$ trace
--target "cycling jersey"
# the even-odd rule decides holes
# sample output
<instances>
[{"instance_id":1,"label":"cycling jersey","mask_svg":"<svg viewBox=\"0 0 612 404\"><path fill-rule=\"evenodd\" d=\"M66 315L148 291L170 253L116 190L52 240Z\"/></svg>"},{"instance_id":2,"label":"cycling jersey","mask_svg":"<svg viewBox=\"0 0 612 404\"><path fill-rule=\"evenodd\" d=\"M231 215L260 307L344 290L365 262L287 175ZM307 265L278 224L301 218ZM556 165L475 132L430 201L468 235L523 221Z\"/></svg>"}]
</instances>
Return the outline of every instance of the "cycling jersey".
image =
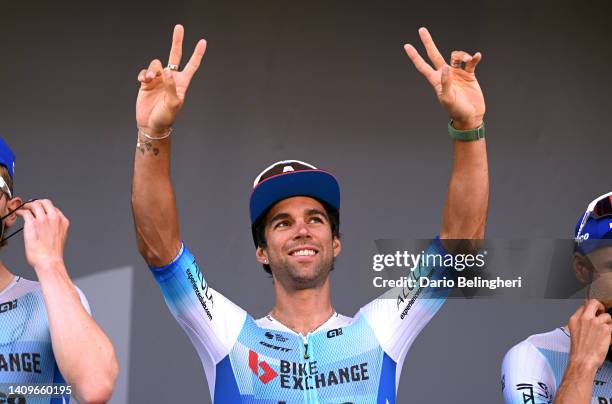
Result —
<instances>
[{"instance_id":1,"label":"cycling jersey","mask_svg":"<svg viewBox=\"0 0 612 404\"><path fill-rule=\"evenodd\" d=\"M3 389L7 388L6 384L23 386L39 384L49 385L65 383L55 360L52 348L46 306L39 283L18 277L14 277L10 284L0 293L0 385L4 384ZM69 395L59 398L48 398L37 397L32 395L27 398L27 404L67 404L70 399ZM19 394L10 395L10 391L3 391L0 387L0 403L19 404L26 402ZM82 303L88 312L91 312L88 303L82 292L77 288Z\"/></svg>"},{"instance_id":2,"label":"cycling jersey","mask_svg":"<svg viewBox=\"0 0 612 404\"><path fill-rule=\"evenodd\" d=\"M504 359L502 367L502 388L505 404L533 404L552 403L561 383L569 360L570 344L570 336L566 328L559 328L550 332L531 336L509 350ZM591 403L602 404L612 404L612 363L606 360L598 370L594 379Z\"/></svg>"},{"instance_id":3,"label":"cycling jersey","mask_svg":"<svg viewBox=\"0 0 612 404\"><path fill-rule=\"evenodd\" d=\"M173 262L161 268L151 268L153 275L160 286L169 309L195 346L204 368L213 401L218 404L230 403L269 404L312 403L329 404L394 403L403 361L410 346L418 334L439 309L449 293L449 289L411 287L393 289L360 309L353 319L336 313L323 325L306 335L296 333L270 316L255 320L243 310L208 285L193 256L183 245ZM425 276L431 279L441 279L445 274L443 268L419 266L414 272L414 277ZM428 254L446 254L438 238L427 249Z\"/></svg>"}]
</instances>

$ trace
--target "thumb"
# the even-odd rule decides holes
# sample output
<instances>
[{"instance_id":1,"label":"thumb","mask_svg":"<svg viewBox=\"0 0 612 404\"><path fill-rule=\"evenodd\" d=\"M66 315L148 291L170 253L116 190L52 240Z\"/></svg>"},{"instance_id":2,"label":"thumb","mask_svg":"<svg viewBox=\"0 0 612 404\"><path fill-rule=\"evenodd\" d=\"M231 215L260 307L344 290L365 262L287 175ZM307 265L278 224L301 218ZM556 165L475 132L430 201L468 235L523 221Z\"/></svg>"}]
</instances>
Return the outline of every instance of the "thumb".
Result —
<instances>
[{"instance_id":1,"label":"thumb","mask_svg":"<svg viewBox=\"0 0 612 404\"><path fill-rule=\"evenodd\" d=\"M176 84L174 78L173 72L169 69L165 69L163 72L163 80L164 84L165 94L164 100L166 105L172 110L176 110L180 107L181 101L177 93L176 88Z\"/></svg>"}]
</instances>

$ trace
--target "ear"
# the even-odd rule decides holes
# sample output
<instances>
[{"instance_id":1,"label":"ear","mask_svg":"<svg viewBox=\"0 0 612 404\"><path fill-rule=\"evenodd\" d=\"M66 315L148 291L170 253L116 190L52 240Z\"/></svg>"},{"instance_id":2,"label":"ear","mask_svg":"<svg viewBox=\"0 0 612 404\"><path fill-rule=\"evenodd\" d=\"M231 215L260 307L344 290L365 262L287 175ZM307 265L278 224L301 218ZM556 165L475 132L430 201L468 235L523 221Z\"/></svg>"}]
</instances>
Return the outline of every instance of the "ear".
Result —
<instances>
[{"instance_id":1,"label":"ear","mask_svg":"<svg viewBox=\"0 0 612 404\"><path fill-rule=\"evenodd\" d=\"M6 211L2 214L4 215L11 211L12 211L18 208L22 203L22 199L19 197L15 197L13 198L8 200L7 204L6 205ZM17 216L15 213L11 214L11 215L4 219L5 226L7 227L11 227L15 223Z\"/></svg>"},{"instance_id":2,"label":"ear","mask_svg":"<svg viewBox=\"0 0 612 404\"><path fill-rule=\"evenodd\" d=\"M338 237L334 237L332 244L334 257L336 257L340 254L341 250L341 242L339 238Z\"/></svg>"},{"instance_id":3,"label":"ear","mask_svg":"<svg viewBox=\"0 0 612 404\"><path fill-rule=\"evenodd\" d=\"M583 254L576 252L573 257L572 264L572 268L578 280L584 285L590 284L593 280L593 269L591 264Z\"/></svg>"},{"instance_id":4,"label":"ear","mask_svg":"<svg viewBox=\"0 0 612 404\"><path fill-rule=\"evenodd\" d=\"M267 252L261 247L257 247L256 252L256 260L262 264L269 264L269 261L267 256Z\"/></svg>"}]
</instances>

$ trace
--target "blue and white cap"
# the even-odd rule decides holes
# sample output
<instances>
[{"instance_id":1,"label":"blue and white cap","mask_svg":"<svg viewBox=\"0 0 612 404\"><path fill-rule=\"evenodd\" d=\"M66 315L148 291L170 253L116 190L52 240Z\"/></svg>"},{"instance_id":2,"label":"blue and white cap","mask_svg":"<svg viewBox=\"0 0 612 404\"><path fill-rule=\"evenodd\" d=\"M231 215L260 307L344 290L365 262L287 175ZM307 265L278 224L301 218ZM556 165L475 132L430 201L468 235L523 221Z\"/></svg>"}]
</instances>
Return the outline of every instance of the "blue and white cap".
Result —
<instances>
[{"instance_id":1,"label":"blue and white cap","mask_svg":"<svg viewBox=\"0 0 612 404\"><path fill-rule=\"evenodd\" d=\"M0 165L5 166L11 178L14 179L15 155L3 138L0 137ZM0 189L4 192L10 197L12 197L12 193L8 185L1 176L0 178Z\"/></svg>"},{"instance_id":2,"label":"blue and white cap","mask_svg":"<svg viewBox=\"0 0 612 404\"><path fill-rule=\"evenodd\" d=\"M597 198L590 203L578 222L575 229L576 252L577 251L583 254L587 254L597 249L605 247L612 246L612 191Z\"/></svg>"},{"instance_id":3,"label":"blue and white cap","mask_svg":"<svg viewBox=\"0 0 612 404\"><path fill-rule=\"evenodd\" d=\"M284 160L272 164L260 173L254 181L253 188L250 198L250 217L252 226L271 207L280 200L295 196L309 196L325 203L338 210L340 209L340 192L339 185L335 177L329 172L321 170L310 164L297 160Z\"/></svg>"}]
</instances>

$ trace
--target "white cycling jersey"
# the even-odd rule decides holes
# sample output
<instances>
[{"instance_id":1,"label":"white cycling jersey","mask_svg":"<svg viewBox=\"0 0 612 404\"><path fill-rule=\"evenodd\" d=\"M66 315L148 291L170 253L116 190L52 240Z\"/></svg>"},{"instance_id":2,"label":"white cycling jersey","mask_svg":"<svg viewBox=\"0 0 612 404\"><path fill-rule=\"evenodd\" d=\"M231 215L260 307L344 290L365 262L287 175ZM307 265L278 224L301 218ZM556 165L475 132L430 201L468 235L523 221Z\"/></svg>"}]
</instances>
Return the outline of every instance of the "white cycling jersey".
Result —
<instances>
[{"instance_id":1,"label":"white cycling jersey","mask_svg":"<svg viewBox=\"0 0 612 404\"><path fill-rule=\"evenodd\" d=\"M26 397L22 394L5 391L10 386L26 386L60 384L64 384L65 380L60 372L53 353L46 308L44 298L42 294L40 283L15 276L6 288L0 292L0 387L0 403L19 404L67 404L70 398L69 394L59 397L51 398L44 396L31 395ZM76 288L85 309L91 314L87 300L82 292Z\"/></svg>"},{"instance_id":2,"label":"white cycling jersey","mask_svg":"<svg viewBox=\"0 0 612 404\"><path fill-rule=\"evenodd\" d=\"M432 287L424 288L418 286L393 289L361 308L353 319L336 313L318 329L305 335L296 333L270 316L255 320L243 310L208 285L192 254L183 246L173 262L161 268L150 268L162 291L170 311L188 335L200 356L208 382L211 396L216 404L232 403L285 404L293 403L347 404L394 403L403 361L412 342L443 304L450 290ZM421 266L411 273L416 278L440 279L447 274L443 268ZM429 254L447 254L437 238L428 249ZM402 402L410 401L408 396Z\"/></svg>"},{"instance_id":3,"label":"white cycling jersey","mask_svg":"<svg viewBox=\"0 0 612 404\"><path fill-rule=\"evenodd\" d=\"M503 395L506 404L534 404L553 403L562 380L569 360L570 344L570 334L566 328L558 328L550 332L531 336L518 344L508 351L503 361L501 379ZM593 390L591 403L602 404L612 404L612 363L606 360L598 370L593 383Z\"/></svg>"}]
</instances>

